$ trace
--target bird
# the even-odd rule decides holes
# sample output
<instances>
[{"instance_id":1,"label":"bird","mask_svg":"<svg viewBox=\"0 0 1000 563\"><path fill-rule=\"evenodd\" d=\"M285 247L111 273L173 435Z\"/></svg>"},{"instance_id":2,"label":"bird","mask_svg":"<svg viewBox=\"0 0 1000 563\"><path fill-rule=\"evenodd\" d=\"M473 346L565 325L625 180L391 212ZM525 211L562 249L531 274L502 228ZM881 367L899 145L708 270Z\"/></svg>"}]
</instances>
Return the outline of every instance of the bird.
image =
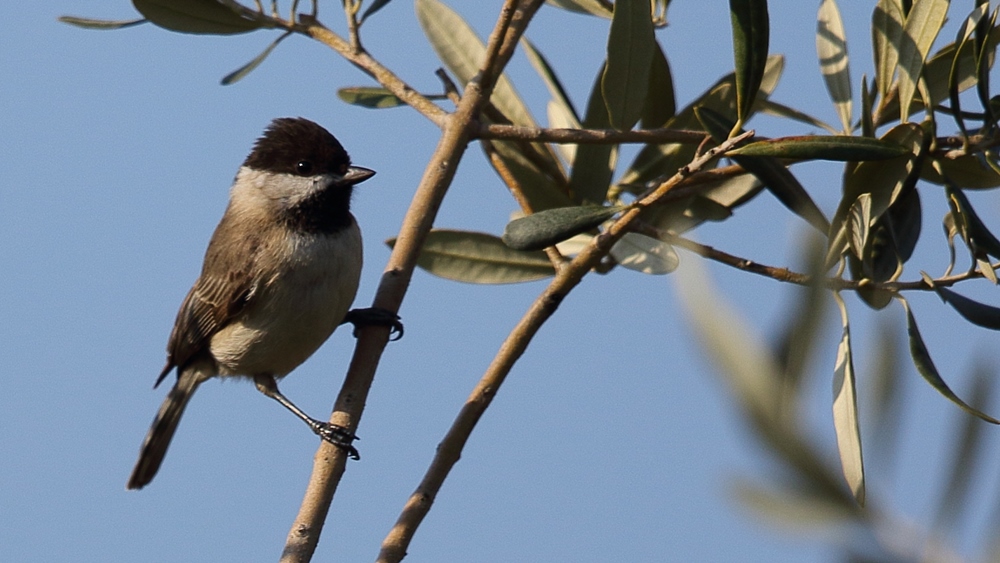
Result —
<instances>
[{"instance_id":1,"label":"bird","mask_svg":"<svg viewBox=\"0 0 1000 563\"><path fill-rule=\"evenodd\" d=\"M380 309L350 309L358 288L362 266L362 236L350 206L353 187L375 175L373 170L353 165L347 152L331 133L311 120L300 118L275 118L256 141L234 178L226 210L207 247L201 273L181 304L167 347L167 362L153 386L158 387L175 368L177 379L161 406L141 446L139 456L127 483L127 489L140 489L150 483L158 471L187 404L200 384L213 377L239 377L252 379L258 390L287 408L324 439L344 449L352 458L359 458L352 442L356 437L345 428L311 418L279 392L277 382L311 356L342 323L390 325L401 337L402 327L396 315Z\"/></svg>"}]
</instances>

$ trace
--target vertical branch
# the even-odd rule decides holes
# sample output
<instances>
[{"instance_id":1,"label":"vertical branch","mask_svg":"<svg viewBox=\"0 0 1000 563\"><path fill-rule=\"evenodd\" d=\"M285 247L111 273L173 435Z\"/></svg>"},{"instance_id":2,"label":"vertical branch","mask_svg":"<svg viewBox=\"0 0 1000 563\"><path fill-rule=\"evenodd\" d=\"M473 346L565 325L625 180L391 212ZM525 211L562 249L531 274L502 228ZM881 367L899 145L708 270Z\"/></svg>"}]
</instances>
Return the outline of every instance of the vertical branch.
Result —
<instances>
[{"instance_id":1,"label":"vertical branch","mask_svg":"<svg viewBox=\"0 0 1000 563\"><path fill-rule=\"evenodd\" d=\"M470 139L478 129L478 117L502 69L509 60L520 36L541 0L528 0L523 8L518 9L519 0L506 0L487 46L487 55L481 70L467 86L455 112L441 120L443 134L428 164L405 217L373 302L373 306L395 312L399 309L416 265L416 260ZM299 512L289 532L281 559L282 563L302 563L310 561L316 547L337 486L344 472L346 459L343 450L322 442L314 458L313 471ZM352 430L357 428L377 366L389 336L386 327L367 327L361 330L345 381L336 401L330 422ZM306 33L327 42L340 39L321 26L309 26Z\"/></svg>"}]
</instances>

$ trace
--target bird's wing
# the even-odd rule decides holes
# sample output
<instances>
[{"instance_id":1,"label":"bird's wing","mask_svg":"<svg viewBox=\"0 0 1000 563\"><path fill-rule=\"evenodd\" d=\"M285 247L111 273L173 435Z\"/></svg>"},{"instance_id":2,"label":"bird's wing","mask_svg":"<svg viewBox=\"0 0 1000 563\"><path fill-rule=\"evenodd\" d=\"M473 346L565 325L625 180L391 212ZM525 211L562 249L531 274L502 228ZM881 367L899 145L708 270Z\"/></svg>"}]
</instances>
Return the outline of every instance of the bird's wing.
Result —
<instances>
[{"instance_id":1,"label":"bird's wing","mask_svg":"<svg viewBox=\"0 0 1000 563\"><path fill-rule=\"evenodd\" d=\"M224 219L217 229L208 248L202 273L182 303L167 345L167 363L157 380L158 386L174 366L183 367L189 360L208 346L211 337L242 312L252 299L254 292L253 272L259 246L254 238L240 238L220 236L231 224Z\"/></svg>"}]
</instances>

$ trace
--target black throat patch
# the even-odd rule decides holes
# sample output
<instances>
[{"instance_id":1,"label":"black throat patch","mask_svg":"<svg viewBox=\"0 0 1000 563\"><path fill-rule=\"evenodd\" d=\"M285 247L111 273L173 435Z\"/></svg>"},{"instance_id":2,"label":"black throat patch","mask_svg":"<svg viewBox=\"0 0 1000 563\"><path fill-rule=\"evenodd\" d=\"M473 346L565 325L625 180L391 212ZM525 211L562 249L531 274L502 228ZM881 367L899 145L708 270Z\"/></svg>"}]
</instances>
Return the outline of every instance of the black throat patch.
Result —
<instances>
[{"instance_id":1,"label":"black throat patch","mask_svg":"<svg viewBox=\"0 0 1000 563\"><path fill-rule=\"evenodd\" d=\"M292 230L303 233L318 234L334 234L350 227L353 223L354 219L350 212L350 201L352 193L352 185L341 186L334 184L313 194L287 210L284 216L286 225Z\"/></svg>"}]
</instances>

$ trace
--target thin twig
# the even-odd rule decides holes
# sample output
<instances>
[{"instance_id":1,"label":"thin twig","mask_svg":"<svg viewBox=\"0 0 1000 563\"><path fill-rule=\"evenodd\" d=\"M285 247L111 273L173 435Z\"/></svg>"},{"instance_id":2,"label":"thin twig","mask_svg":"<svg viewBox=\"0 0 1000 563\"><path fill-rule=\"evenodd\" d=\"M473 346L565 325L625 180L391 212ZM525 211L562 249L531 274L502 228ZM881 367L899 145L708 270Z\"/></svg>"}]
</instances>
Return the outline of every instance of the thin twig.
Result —
<instances>
[{"instance_id":1,"label":"thin twig","mask_svg":"<svg viewBox=\"0 0 1000 563\"><path fill-rule=\"evenodd\" d=\"M809 275L792 271L786 268L770 266L745 258L739 257L706 245L638 221L633 227L634 231L657 239L679 248L682 248L700 256L740 270L759 275L782 282L806 286L815 282ZM848 280L838 277L826 277L821 283L829 289L839 291L854 291L864 288L895 292L908 291L933 291L934 287L948 287L964 281L984 277L980 271L974 270L955 275L946 275L933 280L933 287L922 280L906 282L897 281L877 282L870 280ZM994 270L1000 267L999 262L992 265Z\"/></svg>"},{"instance_id":2,"label":"thin twig","mask_svg":"<svg viewBox=\"0 0 1000 563\"><path fill-rule=\"evenodd\" d=\"M361 0L347 0L344 4L345 13L347 20L349 42L353 52L358 53L363 51L360 38L358 21L357 17L357 13L361 6Z\"/></svg>"},{"instance_id":3,"label":"thin twig","mask_svg":"<svg viewBox=\"0 0 1000 563\"><path fill-rule=\"evenodd\" d=\"M560 270L550 284L534 302L502 344L497 354L469 397L438 447L436 453L421 482L406 503L394 527L384 541L378 563L395 563L401 560L417 528L429 510L449 473L457 462L464 446L480 418L488 407L515 363L524 352L539 329L555 312L561 302L589 271L598 265L616 241L626 234L643 209L651 205L716 156L752 134L748 133L727 141L679 170L675 175L637 202L627 211L604 233L594 238L584 250Z\"/></svg>"},{"instance_id":4,"label":"thin twig","mask_svg":"<svg viewBox=\"0 0 1000 563\"><path fill-rule=\"evenodd\" d=\"M602 144L643 143L661 144L668 143L681 143L692 144L701 143L707 136L705 132L671 129L658 129L627 131L611 129L536 128L502 124L485 124L480 126L477 137L487 139L500 139L563 144Z\"/></svg>"},{"instance_id":5,"label":"thin twig","mask_svg":"<svg viewBox=\"0 0 1000 563\"><path fill-rule=\"evenodd\" d=\"M427 98L412 88L394 73L372 57L358 44L356 49L347 41L327 28L314 18L307 15L300 17L298 22L282 19L275 13L270 17L245 6L234 0L219 0L220 3L228 7L239 15L268 28L281 28L307 36L327 46L370 76L399 99L419 112L438 126L443 127L447 113Z\"/></svg>"}]
</instances>

